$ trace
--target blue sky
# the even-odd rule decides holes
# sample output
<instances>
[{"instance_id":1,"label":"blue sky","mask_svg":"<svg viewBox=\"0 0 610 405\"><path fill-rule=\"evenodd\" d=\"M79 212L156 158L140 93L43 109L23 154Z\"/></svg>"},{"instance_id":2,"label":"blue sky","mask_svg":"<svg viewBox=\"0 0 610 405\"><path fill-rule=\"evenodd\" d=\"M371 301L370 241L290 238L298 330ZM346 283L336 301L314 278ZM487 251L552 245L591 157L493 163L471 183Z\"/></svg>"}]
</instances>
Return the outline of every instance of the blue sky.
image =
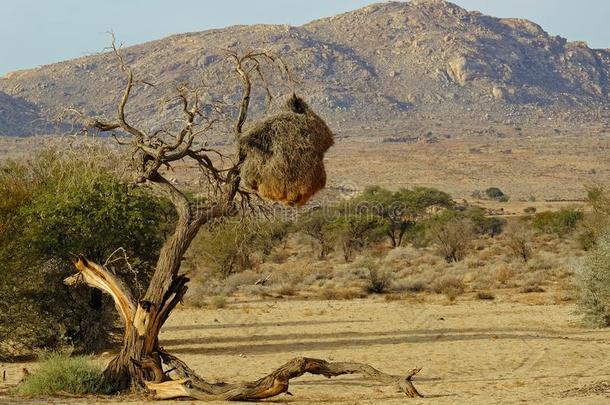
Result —
<instances>
[{"instance_id":1,"label":"blue sky","mask_svg":"<svg viewBox=\"0 0 610 405\"><path fill-rule=\"evenodd\" d=\"M144 42L176 33L202 30L236 24L269 23L281 23L299 25L314 19L358 8L376 2L369 0L199 0L0 0L0 75L14 70L28 68L101 51L109 42L108 30L114 31L118 39L128 45ZM551 34L564 36L571 40L585 40L593 47L610 49L610 0L453 0L457 4L468 9L475 9L494 16L527 18L536 22Z\"/></svg>"}]
</instances>

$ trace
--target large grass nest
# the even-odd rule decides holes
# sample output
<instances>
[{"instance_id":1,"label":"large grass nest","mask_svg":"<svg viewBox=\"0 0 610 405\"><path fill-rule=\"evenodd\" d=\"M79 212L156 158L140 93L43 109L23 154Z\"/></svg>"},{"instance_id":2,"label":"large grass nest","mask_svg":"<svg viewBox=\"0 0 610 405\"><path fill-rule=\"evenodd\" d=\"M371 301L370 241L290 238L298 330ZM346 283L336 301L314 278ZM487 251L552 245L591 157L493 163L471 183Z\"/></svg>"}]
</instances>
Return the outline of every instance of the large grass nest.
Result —
<instances>
[{"instance_id":1,"label":"large grass nest","mask_svg":"<svg viewBox=\"0 0 610 405\"><path fill-rule=\"evenodd\" d=\"M333 134L324 121L310 109L308 105L298 96L293 95L278 113L251 125L240 140L240 146L246 156L241 169L241 176L245 185L263 198L293 206L301 206L326 185L326 174L323 161L324 154L334 143Z\"/></svg>"}]
</instances>

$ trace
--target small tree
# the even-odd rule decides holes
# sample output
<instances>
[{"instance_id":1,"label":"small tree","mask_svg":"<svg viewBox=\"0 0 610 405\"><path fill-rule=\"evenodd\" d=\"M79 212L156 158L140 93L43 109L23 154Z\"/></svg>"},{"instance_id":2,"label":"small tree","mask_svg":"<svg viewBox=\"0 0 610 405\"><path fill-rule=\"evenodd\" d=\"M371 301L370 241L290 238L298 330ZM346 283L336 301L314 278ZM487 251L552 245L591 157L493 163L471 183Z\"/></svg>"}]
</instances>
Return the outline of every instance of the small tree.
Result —
<instances>
[{"instance_id":1,"label":"small tree","mask_svg":"<svg viewBox=\"0 0 610 405\"><path fill-rule=\"evenodd\" d=\"M148 84L135 78L133 70L126 65L120 50L112 46L127 82L114 119L96 118L86 119L87 126L103 132L116 131L123 135L116 138L120 144L129 147L133 157L131 166L135 182L147 186L170 201L175 209L177 218L174 230L162 246L154 272L142 298L136 301L120 279L103 267L80 256L75 262L78 273L64 281L70 285L82 281L111 295L124 321L125 333L121 350L108 365L104 373L104 384L114 392L133 387L146 387L162 399L181 397L210 400L260 400L287 392L289 380L307 373L320 374L328 377L345 374L361 373L372 379L394 385L410 396L420 396L409 380L420 370L414 369L405 377L387 375L365 364L353 363L331 363L319 359L295 358L270 374L254 382L233 384L206 382L183 362L159 347L158 335L163 325L186 292L189 279L180 271L184 255L202 226L235 215L239 208L249 204L252 191L289 204L302 204L326 183L322 159L323 153L333 142L326 137L318 144L312 144L311 139L317 139L313 129L330 133L325 124L295 95L290 98L283 115L277 115L282 123L266 120L245 134L242 129L248 117L253 79L257 78L264 87L266 66L279 66L282 73L288 73L282 61L268 52L250 52L243 56L233 53L227 54L243 86L238 110L233 129L238 149L230 161L214 161L214 156L225 156L217 150L210 149L205 142L195 142L206 135L218 120L214 115L218 110L218 104L205 105L201 96L205 90L180 87L172 102L178 101L183 118L178 128L170 126L154 130L138 128L131 123L126 112L126 107L135 86ZM210 185L207 198L193 200L164 177L162 169L184 159L195 162ZM179 380L170 380L164 366L178 374ZM247 176L248 189L241 185L241 176ZM269 137L268 131L277 132L278 128L282 129L277 137ZM275 141L283 147L274 150L268 149ZM307 126L313 122L317 128ZM271 160L273 165L265 166Z\"/></svg>"},{"instance_id":2,"label":"small tree","mask_svg":"<svg viewBox=\"0 0 610 405\"><path fill-rule=\"evenodd\" d=\"M532 250L531 245L533 236L531 231L523 222L510 224L506 233L507 244L513 255L519 258L524 262L526 262L532 257Z\"/></svg>"},{"instance_id":3,"label":"small tree","mask_svg":"<svg viewBox=\"0 0 610 405\"><path fill-rule=\"evenodd\" d=\"M392 248L400 247L407 231L414 226L419 219L426 216L426 210L431 207L448 208L452 206L453 202L450 195L441 191L432 188L418 187L411 189L402 188L394 193L377 186L367 188L360 196L355 199L354 203L360 211L379 216L383 230L390 240Z\"/></svg>"},{"instance_id":4,"label":"small tree","mask_svg":"<svg viewBox=\"0 0 610 405\"><path fill-rule=\"evenodd\" d=\"M597 242L599 235L606 229L610 228L610 194L604 189L600 187L590 187L587 191L587 202L591 210L582 222L577 237L580 246L585 250L590 250L594 248Z\"/></svg>"},{"instance_id":5,"label":"small tree","mask_svg":"<svg viewBox=\"0 0 610 405\"><path fill-rule=\"evenodd\" d=\"M323 261L333 249L336 242L336 233L334 233L331 225L334 214L329 213L329 210L321 209L317 209L310 211L301 217L297 225L298 229L315 240L319 246L318 258Z\"/></svg>"},{"instance_id":6,"label":"small tree","mask_svg":"<svg viewBox=\"0 0 610 405\"><path fill-rule=\"evenodd\" d=\"M189 251L190 255L204 260L210 269L223 278L250 268L255 264L252 259L253 254L259 253L263 258L270 254L273 248L284 240L288 230L288 224L283 221L264 220L253 218L243 218L238 220L231 219L213 224L198 235Z\"/></svg>"},{"instance_id":7,"label":"small tree","mask_svg":"<svg viewBox=\"0 0 610 405\"><path fill-rule=\"evenodd\" d=\"M334 220L332 225L337 239L341 245L345 262L349 262L353 260L355 254L363 249L372 242L377 241L381 237L379 217L357 214L345 213Z\"/></svg>"},{"instance_id":8,"label":"small tree","mask_svg":"<svg viewBox=\"0 0 610 405\"><path fill-rule=\"evenodd\" d=\"M461 261L465 256L475 235L474 226L470 219L457 217L453 217L446 220L440 220L431 226L430 231L432 238L437 245L440 255L448 262L454 262Z\"/></svg>"}]
</instances>

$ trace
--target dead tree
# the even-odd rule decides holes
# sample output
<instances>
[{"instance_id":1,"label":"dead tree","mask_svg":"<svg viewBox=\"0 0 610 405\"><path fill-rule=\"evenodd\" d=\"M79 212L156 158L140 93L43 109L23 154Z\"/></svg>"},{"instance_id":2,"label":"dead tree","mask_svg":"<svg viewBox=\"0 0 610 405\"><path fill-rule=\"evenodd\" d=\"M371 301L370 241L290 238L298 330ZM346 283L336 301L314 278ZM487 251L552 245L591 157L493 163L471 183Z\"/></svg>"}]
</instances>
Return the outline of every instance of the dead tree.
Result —
<instances>
[{"instance_id":1,"label":"dead tree","mask_svg":"<svg viewBox=\"0 0 610 405\"><path fill-rule=\"evenodd\" d=\"M159 347L158 334L171 312L184 297L189 279L180 273L181 263L185 253L201 227L217 219L234 215L240 206L238 200L249 198L248 190L243 189L240 183L240 168L246 158L244 151L238 146L229 168L217 166L213 157L218 151L205 147L196 147L196 138L206 135L216 120L205 115L197 92L182 88L177 95L184 118L182 128L174 133L164 130L149 132L131 124L125 111L134 87L143 83L135 79L133 70L126 65L118 48L112 47L127 81L114 119L86 118L86 126L104 132L120 132L124 137L114 137L121 144L131 149L133 160L130 166L135 176L135 182L146 185L172 203L177 214L175 229L162 246L154 272L144 296L137 302L125 285L107 269L80 256L74 263L78 272L64 281L68 284L84 282L111 295L124 322L124 336L121 349L104 370L104 386L114 393L134 388L148 390L161 399L181 397L210 400L259 400L287 392L290 379L309 373L330 377L345 374L359 373L374 381L395 386L409 397L421 396L412 384L410 379L420 370L415 368L402 377L385 374L367 365L355 363L330 363L323 360L304 358L295 358L270 374L254 382L241 384L215 384L206 382L178 359ZM263 85L262 64L281 64L279 59L267 52L250 52L242 56L230 54L229 59L234 62L234 68L243 85L239 110L233 126L235 135L238 139L248 116L253 79L258 77ZM163 176L162 168L185 159L194 160L216 191L217 197L203 204L190 201L185 194ZM173 369L180 379L170 379L167 369Z\"/></svg>"}]
</instances>

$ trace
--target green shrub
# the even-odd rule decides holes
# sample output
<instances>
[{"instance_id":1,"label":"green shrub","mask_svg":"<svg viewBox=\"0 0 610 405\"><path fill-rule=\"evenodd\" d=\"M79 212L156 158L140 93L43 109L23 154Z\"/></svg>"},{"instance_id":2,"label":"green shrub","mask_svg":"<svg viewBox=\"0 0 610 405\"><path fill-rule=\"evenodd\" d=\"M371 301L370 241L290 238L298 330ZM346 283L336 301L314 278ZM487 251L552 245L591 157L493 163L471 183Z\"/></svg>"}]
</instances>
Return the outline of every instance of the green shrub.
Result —
<instances>
[{"instance_id":1,"label":"green shrub","mask_svg":"<svg viewBox=\"0 0 610 405\"><path fill-rule=\"evenodd\" d=\"M588 253L580 270L577 275L578 285L578 307L583 316L585 322L597 326L606 327L610 326L610 232L607 232L601 235L595 248Z\"/></svg>"},{"instance_id":2,"label":"green shrub","mask_svg":"<svg viewBox=\"0 0 610 405\"><path fill-rule=\"evenodd\" d=\"M496 217L486 215L485 210L479 207L468 207L467 209L457 214L460 217L469 219L473 224L475 233L479 235L485 235L494 237L502 233L505 225L506 225L506 220Z\"/></svg>"},{"instance_id":3,"label":"green shrub","mask_svg":"<svg viewBox=\"0 0 610 405\"><path fill-rule=\"evenodd\" d=\"M508 201L508 196L500 189L496 187L491 187L485 190L485 194L487 198L503 202Z\"/></svg>"},{"instance_id":4,"label":"green shrub","mask_svg":"<svg viewBox=\"0 0 610 405\"><path fill-rule=\"evenodd\" d=\"M554 212L549 211L536 214L533 218L532 223L533 227L545 233L563 236L573 231L582 220L584 215L581 211L573 208L562 208L561 210Z\"/></svg>"},{"instance_id":5,"label":"green shrub","mask_svg":"<svg viewBox=\"0 0 610 405\"><path fill-rule=\"evenodd\" d=\"M532 214L536 213L537 209L535 207L531 206L527 207L522 211L527 214Z\"/></svg>"},{"instance_id":6,"label":"green shrub","mask_svg":"<svg viewBox=\"0 0 610 405\"><path fill-rule=\"evenodd\" d=\"M477 235L485 235L494 237L502 232L506 222L504 219L486 216L484 209L477 207L469 207L461 210L453 209L447 209L431 217L419 221L408 230L405 236L406 240L410 241L415 247L425 247L435 242L437 232L442 224L452 221L460 221L470 223L469 229L473 232L470 239Z\"/></svg>"},{"instance_id":7,"label":"green shrub","mask_svg":"<svg viewBox=\"0 0 610 405\"><path fill-rule=\"evenodd\" d=\"M366 214L350 213L343 213L335 218L330 225L336 239L340 244L343 252L344 260L350 263L356 253L361 251L372 243L381 239L384 234L381 225L381 221L379 217Z\"/></svg>"},{"instance_id":8,"label":"green shrub","mask_svg":"<svg viewBox=\"0 0 610 405\"><path fill-rule=\"evenodd\" d=\"M244 224L237 220L227 220L212 225L208 228L202 231L193 242L189 251L190 256L194 257L198 261L202 262L220 277L224 278L252 267L252 261L251 256L254 251L254 243L255 233L250 231L248 225Z\"/></svg>"},{"instance_id":9,"label":"green shrub","mask_svg":"<svg viewBox=\"0 0 610 405\"><path fill-rule=\"evenodd\" d=\"M152 269L166 230L164 226L171 211L139 189L131 188L121 182L111 169L96 162L103 161L102 157L66 152L45 151L31 161L20 163L10 162L0 167L0 297L0 358L17 354L27 354L38 348L55 349L67 343L87 352L101 349L113 336L115 312L112 302L99 291L83 286L76 288L64 286L62 280L75 272L70 260L74 253L82 253L94 261L104 263L116 248L122 247L131 264L131 269L121 260L114 261L110 266L112 270L127 280L138 297L139 285L147 279Z\"/></svg>"},{"instance_id":10,"label":"green shrub","mask_svg":"<svg viewBox=\"0 0 610 405\"><path fill-rule=\"evenodd\" d=\"M591 210L582 222L577 236L577 240L580 246L584 250L589 250L595 247L596 241L599 236L601 231L610 227L610 193L599 187L592 187L588 189L587 198L588 204Z\"/></svg>"},{"instance_id":11,"label":"green shrub","mask_svg":"<svg viewBox=\"0 0 610 405\"><path fill-rule=\"evenodd\" d=\"M306 213L300 218L296 225L296 229L304 233L314 239L319 244L318 258L322 260L326 258L328 254L332 251L336 242L336 233L332 230L331 219L326 209L315 209Z\"/></svg>"},{"instance_id":12,"label":"green shrub","mask_svg":"<svg viewBox=\"0 0 610 405\"><path fill-rule=\"evenodd\" d=\"M104 391L101 385L102 375L103 368L98 364L92 362L91 358L84 356L70 357L69 355L57 353L52 353L44 356L41 360L40 365L38 370L24 379L17 387L17 394L25 396L35 396L52 395L60 393L65 393L79 395L94 393L99 393Z\"/></svg>"}]
</instances>

